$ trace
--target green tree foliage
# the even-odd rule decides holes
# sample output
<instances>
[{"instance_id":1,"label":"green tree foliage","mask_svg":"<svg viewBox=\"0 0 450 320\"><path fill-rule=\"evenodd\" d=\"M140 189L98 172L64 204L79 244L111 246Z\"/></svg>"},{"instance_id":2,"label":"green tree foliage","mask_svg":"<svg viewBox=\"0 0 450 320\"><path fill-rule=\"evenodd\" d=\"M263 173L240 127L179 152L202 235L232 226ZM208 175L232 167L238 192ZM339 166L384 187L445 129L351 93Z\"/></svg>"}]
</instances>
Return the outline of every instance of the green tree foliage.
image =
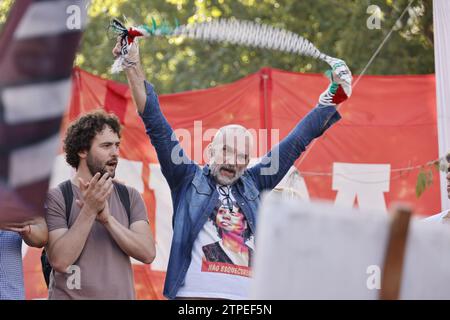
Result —
<instances>
[{"instance_id":1,"label":"green tree foliage","mask_svg":"<svg viewBox=\"0 0 450 320\"><path fill-rule=\"evenodd\" d=\"M166 20L170 22L177 18L182 24L200 22L210 19L234 17L238 19L252 20L287 29L303 36L310 40L322 51L331 55L345 59L355 74L360 73L389 32L408 4L409 0L390 1L386 0L371 1L367 0L324 0L320 1L274 0L153 0L150 6L148 1L106 1L94 0L90 9L91 22L85 34L77 62L84 69L108 77L108 70L112 62L110 52L113 41L107 37L105 29L112 16L120 18L126 17L130 25L150 22L152 16L158 21ZM225 44L207 43L195 40L185 40L161 38L145 39L141 44L141 53L148 78L156 85L160 92L165 93L204 88L234 81L256 71L265 66L300 72L323 72L327 66L322 62L309 58L274 51L248 48ZM397 25L379 54L367 70L367 74L421 74L434 72L434 56L432 38L432 9L431 0L416 0ZM381 29L370 30L367 26L367 20L370 16L366 9L372 4L378 5L381 10ZM124 82L123 75L113 77Z\"/></svg>"},{"instance_id":2,"label":"green tree foliage","mask_svg":"<svg viewBox=\"0 0 450 320\"><path fill-rule=\"evenodd\" d=\"M13 0L3 0L1 1L0 2L0 29L1 31L1 26L5 23L8 14L13 2Z\"/></svg>"},{"instance_id":3,"label":"green tree foliage","mask_svg":"<svg viewBox=\"0 0 450 320\"><path fill-rule=\"evenodd\" d=\"M90 21L87 27L75 64L90 72L124 82L124 75L109 75L109 69L113 61L111 50L115 41L112 33L107 31L108 24L113 16L123 20L126 16L128 25L150 23L152 17L159 21L173 22L176 18L182 24L200 22L210 19L234 17L238 19L257 21L292 31L310 40L323 52L346 60L354 74L359 74L395 24L394 31L368 69L366 74L421 74L434 72L433 32L432 27L432 0L414 0L410 8L399 22L394 24L411 0L202 0L93 0L89 10ZM155 84L161 94L209 87L234 81L267 66L298 72L323 72L327 67L324 63L311 58L267 50L249 48L221 43L207 43L195 40L183 39L154 38L141 41L141 54L148 79ZM372 4L380 7L381 29L369 29L366 22L370 15L366 10ZM0 20L5 10L6 4L0 7ZM10 0L1 3L13 3Z\"/></svg>"}]
</instances>

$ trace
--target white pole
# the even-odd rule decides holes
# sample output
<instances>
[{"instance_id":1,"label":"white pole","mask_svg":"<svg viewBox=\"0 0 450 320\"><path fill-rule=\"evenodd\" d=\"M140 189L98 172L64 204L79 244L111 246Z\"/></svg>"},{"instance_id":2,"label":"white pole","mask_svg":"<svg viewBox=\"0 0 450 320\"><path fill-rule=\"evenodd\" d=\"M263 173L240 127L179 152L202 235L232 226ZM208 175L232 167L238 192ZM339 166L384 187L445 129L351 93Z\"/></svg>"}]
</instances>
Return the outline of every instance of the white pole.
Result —
<instances>
[{"instance_id":1,"label":"white pole","mask_svg":"<svg viewBox=\"0 0 450 320\"><path fill-rule=\"evenodd\" d=\"M450 150L450 60L450 0L433 0L434 29L435 57L435 62L437 105L438 139L439 149L439 157L445 156ZM447 189L446 174L441 172L440 176L441 202L441 207L442 211L450 208L450 204L447 194Z\"/></svg>"}]
</instances>

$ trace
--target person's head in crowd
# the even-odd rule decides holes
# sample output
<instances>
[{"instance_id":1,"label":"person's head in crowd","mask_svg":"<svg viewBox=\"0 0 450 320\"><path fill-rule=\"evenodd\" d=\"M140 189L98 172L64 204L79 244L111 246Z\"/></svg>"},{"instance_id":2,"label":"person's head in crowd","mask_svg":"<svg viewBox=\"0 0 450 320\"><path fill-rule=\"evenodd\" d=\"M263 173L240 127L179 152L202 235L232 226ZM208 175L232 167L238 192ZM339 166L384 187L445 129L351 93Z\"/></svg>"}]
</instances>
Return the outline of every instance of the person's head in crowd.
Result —
<instances>
[{"instance_id":1,"label":"person's head in crowd","mask_svg":"<svg viewBox=\"0 0 450 320\"><path fill-rule=\"evenodd\" d=\"M66 160L69 165L77 170L87 170L93 177L98 171L102 175L107 172L113 179L118 162L121 134L121 126L119 120L115 115L106 113L104 110L95 110L82 116L70 124L67 130L63 147L66 154Z\"/></svg>"},{"instance_id":2,"label":"person's head in crowd","mask_svg":"<svg viewBox=\"0 0 450 320\"><path fill-rule=\"evenodd\" d=\"M208 148L209 154L209 164L211 173L218 184L225 185L231 185L238 180L248 166L250 159L250 152L252 148L253 138L250 132L244 127L240 125L228 125L219 129Z\"/></svg>"}]
</instances>

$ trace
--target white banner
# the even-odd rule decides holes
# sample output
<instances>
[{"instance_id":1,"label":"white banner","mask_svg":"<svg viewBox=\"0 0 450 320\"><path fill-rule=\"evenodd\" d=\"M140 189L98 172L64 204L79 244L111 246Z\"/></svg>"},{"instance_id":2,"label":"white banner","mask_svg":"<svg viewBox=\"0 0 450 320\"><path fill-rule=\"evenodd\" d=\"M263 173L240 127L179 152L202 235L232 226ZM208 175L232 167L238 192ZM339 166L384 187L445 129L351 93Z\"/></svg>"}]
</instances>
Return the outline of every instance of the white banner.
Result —
<instances>
[{"instance_id":1,"label":"white banner","mask_svg":"<svg viewBox=\"0 0 450 320\"><path fill-rule=\"evenodd\" d=\"M439 137L439 156L443 158L450 150L450 62L450 1L446 0L434 0L433 2L435 55L435 62L437 105L438 139ZM450 209L447 193L446 173L441 173L441 198L442 210Z\"/></svg>"}]
</instances>

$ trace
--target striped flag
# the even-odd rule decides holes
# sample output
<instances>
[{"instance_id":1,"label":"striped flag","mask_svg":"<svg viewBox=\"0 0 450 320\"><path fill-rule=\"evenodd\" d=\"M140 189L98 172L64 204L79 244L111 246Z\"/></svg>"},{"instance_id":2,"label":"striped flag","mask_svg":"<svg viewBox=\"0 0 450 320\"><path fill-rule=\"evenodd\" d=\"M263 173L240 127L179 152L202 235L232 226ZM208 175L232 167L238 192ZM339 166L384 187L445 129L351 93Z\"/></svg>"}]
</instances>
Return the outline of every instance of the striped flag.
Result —
<instances>
[{"instance_id":1,"label":"striped flag","mask_svg":"<svg viewBox=\"0 0 450 320\"><path fill-rule=\"evenodd\" d=\"M71 87L71 75L75 54L79 44L83 29L87 22L86 8L90 2L86 0L21 0L14 3L0 37L0 222L19 222L37 215L43 215L43 204L48 187L50 173L59 143L59 132L62 116L68 104Z\"/></svg>"}]
</instances>

